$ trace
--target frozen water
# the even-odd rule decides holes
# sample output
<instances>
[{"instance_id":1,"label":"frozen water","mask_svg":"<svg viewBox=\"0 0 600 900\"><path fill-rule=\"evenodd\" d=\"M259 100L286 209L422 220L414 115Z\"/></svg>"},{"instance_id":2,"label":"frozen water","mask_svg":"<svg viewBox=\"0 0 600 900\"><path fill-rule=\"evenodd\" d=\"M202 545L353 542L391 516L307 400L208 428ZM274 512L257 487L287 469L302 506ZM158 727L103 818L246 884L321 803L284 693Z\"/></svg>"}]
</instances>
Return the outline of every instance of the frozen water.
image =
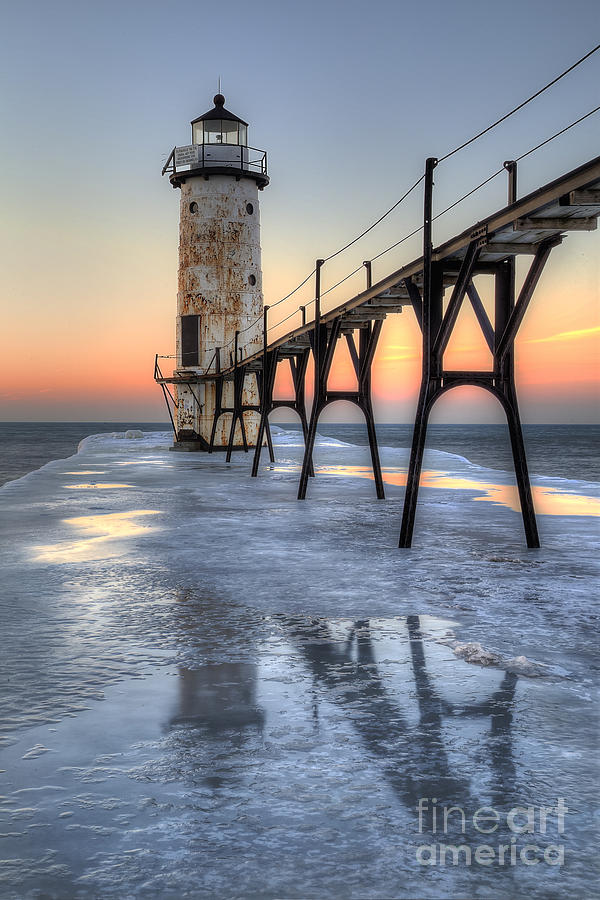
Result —
<instances>
[{"instance_id":1,"label":"frozen water","mask_svg":"<svg viewBox=\"0 0 600 900\"><path fill-rule=\"evenodd\" d=\"M591 897L596 829L589 790L597 775L596 642L597 484L539 478L539 491L560 496L540 518L543 550L524 549L521 520L504 493L511 479L440 451L426 454L427 479L420 493L414 550L397 550L407 451L384 447L388 500L376 501L365 449L330 438L319 440L307 502L295 500L302 447L299 434L276 429L277 464L270 466L265 455L258 479L249 478L249 457L170 453L167 433L95 435L84 440L76 457L55 462L0 489L3 512L3 644L0 707L0 897L435 898ZM431 818L435 797L440 812L456 804L466 811L465 833L455 812L442 841L471 848L533 845L536 863L495 864L420 865L418 847L440 843ZM505 818L513 807L535 807L535 832L516 833ZM495 809L501 822L492 834L477 832L472 817L482 805ZM542 834L539 807L555 807L561 797L568 808L562 833L552 812ZM551 865L543 857L551 844L564 847L564 865ZM564 515L563 496L583 498ZM418 800L426 803L419 834Z\"/></svg>"}]
</instances>

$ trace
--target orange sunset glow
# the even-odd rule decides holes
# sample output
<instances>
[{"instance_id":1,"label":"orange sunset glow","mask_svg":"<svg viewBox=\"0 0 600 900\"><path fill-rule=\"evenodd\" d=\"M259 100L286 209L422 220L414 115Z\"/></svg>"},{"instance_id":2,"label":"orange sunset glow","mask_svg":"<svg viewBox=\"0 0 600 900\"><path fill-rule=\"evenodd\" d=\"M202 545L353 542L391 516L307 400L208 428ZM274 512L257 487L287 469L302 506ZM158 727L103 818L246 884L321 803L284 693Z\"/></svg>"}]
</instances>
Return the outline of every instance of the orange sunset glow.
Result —
<instances>
[{"instance_id":1,"label":"orange sunset glow","mask_svg":"<svg viewBox=\"0 0 600 900\"><path fill-rule=\"evenodd\" d=\"M537 289L516 341L516 378L525 421L533 422L568 421L593 421L598 409L597 401L600 378L600 270L598 262L598 234L569 236L560 250L561 257L550 261ZM409 421L416 402L421 368L421 335L412 308L406 307L401 315L389 316L384 326L373 368L373 395L381 421ZM445 355L445 365L450 369L484 370L491 368L491 355L469 302L465 300ZM461 388L449 393L433 412L438 421L503 421L503 413L493 400L478 388ZM353 366L344 340L339 341L330 381L332 389L352 389L356 383ZM278 396L291 396L291 379L287 365L281 364L278 373ZM579 270L572 273L567 262L567 245L571 241L580 259ZM493 300L485 294L486 276L475 281L493 322ZM353 415L347 404L339 404L339 420ZM312 383L309 369L308 386Z\"/></svg>"},{"instance_id":2,"label":"orange sunset glow","mask_svg":"<svg viewBox=\"0 0 600 900\"><path fill-rule=\"evenodd\" d=\"M0 416L7 421L64 420L167 421L163 399L152 378L154 355L174 352L178 253L179 191L174 192L160 171L172 145L188 140L189 121L212 93L199 92L198 79L174 99L165 77L130 81L129 56L118 79L107 71L103 54L89 70L87 58L80 60L92 85L102 84L101 97L93 94L99 120L111 123L99 131L84 119L70 69L44 121L46 171L40 171L35 152L39 123L32 121L31 109L40 103L28 95L28 72L22 70L11 113L17 155L0 175L5 194L3 342L0 357ZM448 112L408 138L400 116L383 139L362 131L352 149L343 144L359 109L374 101L389 109L396 76L375 95L368 79L357 80L351 92L335 85L335 100L315 118L316 85L305 92L275 84L266 65L257 89L246 84L246 73L231 74L231 103L250 119L250 144L268 148L270 183L259 198L264 301L271 306L293 289L314 266L314 260L340 248L395 202L422 172L425 158L477 131L488 116L487 105L501 112L526 90L515 74L513 84L489 83L486 104L476 103L464 119ZM517 337L517 383L524 422L588 422L597 420L600 276L598 232L570 233L552 253ZM563 104L544 96L525 123L517 116L436 171L434 207L438 212L509 158L513 158L568 122L594 99L594 78L583 68L575 73ZM330 287L367 259L373 259L375 282L422 254L421 234L404 241L422 221L423 190L419 187L394 213L325 268L324 312L364 290L364 273L360 271L334 290ZM421 337L411 308L386 320L373 367L373 397L378 421L411 422L419 377ZM597 146L597 124L593 117L518 166L520 197L594 156ZM504 174L433 224L436 245L506 204ZM447 367L486 369L490 357L467 301L445 356ZM433 411L439 421L485 421L499 419L493 402L480 391L462 389L450 393ZM292 316L272 337L300 325L297 307L315 299L313 281L271 313L270 325ZM352 385L354 374L343 340L333 365L331 387ZM491 317L493 306L485 276L477 276L477 286ZM341 420L357 415L346 404L333 406L326 414ZM417 92L402 92L402 105L417 114ZM125 103L122 84L129 84L135 98ZM27 169L27 180L14 179L13 172ZM279 390L285 392L285 373L280 374Z\"/></svg>"},{"instance_id":3,"label":"orange sunset glow","mask_svg":"<svg viewBox=\"0 0 600 900\"><path fill-rule=\"evenodd\" d=\"M107 309L100 300L85 305L75 303L73 283L69 319L57 321L50 306L39 309L37 325L24 340L18 305L10 310L5 325L8 340L3 355L1 401L6 419L63 418L65 407L75 417L91 420L105 416L116 419L163 420L162 400L151 377L154 351L174 352L174 273L176 269L175 246L169 255L154 258L159 281L138 294L118 294ZM517 339L517 383L525 421L593 421L597 407L600 358L598 235L569 236L550 262L534 296ZM373 394L380 421L409 421L416 401L420 371L421 335L411 308L406 307L402 314L387 317L373 367ZM445 356L448 368L487 369L491 357L468 301L465 302ZM453 395L468 394L472 399L461 411L461 421L502 417L492 401L476 389L459 389L438 404L443 421L443 407L453 408ZM356 383L345 340L339 341L331 377L332 389L344 389ZM286 365L279 365L278 392L284 397L291 386ZM269 258L265 251L264 266L270 292L284 291L290 282L275 284L268 278ZM575 245L580 268L571 272L568 263L568 244ZM122 271L112 275L122 288L132 289L131 278ZM340 420L354 415L347 405L338 405ZM480 290L491 317L493 309L482 286ZM89 343L78 338L82 333L93 338ZM94 290L104 290L101 282ZM34 279L43 281L41 272Z\"/></svg>"}]
</instances>

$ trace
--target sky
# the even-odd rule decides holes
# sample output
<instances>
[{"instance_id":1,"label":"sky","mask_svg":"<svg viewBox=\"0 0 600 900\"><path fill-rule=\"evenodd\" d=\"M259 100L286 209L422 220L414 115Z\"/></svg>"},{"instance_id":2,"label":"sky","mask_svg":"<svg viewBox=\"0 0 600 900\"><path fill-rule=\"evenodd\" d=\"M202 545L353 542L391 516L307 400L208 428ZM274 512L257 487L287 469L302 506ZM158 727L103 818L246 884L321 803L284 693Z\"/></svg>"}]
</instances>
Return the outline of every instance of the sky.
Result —
<instances>
[{"instance_id":1,"label":"sky","mask_svg":"<svg viewBox=\"0 0 600 900\"><path fill-rule=\"evenodd\" d=\"M210 108L220 76L228 107L250 123L249 144L268 151L271 183L260 195L264 301L274 303L310 272L315 258L330 255L389 208L422 173L426 156L441 156L533 93L598 43L600 12L597 0L511 0L495 5L468 0L417 2L403 0L229 1L223 4L184 0L171 5L153 0L2 2L0 115L1 287L0 419L12 421L165 421L162 393L152 380L153 354L174 352L179 198L160 171L172 146L189 143L189 121ZM525 422L594 422L598 418L600 232L572 234L552 253L517 340L517 386ZM444 208L497 169L599 104L600 51L517 115L437 168L433 211ZM373 387L378 421L411 422L418 392L420 337L412 311L387 319L374 366ZM524 194L599 154L599 113L520 163L519 194ZM421 224L422 194L418 190L367 237L324 269L324 289ZM507 183L503 174L434 225L436 244L504 205ZM503 421L493 399L476 389L457 389L439 401L432 421ZM455 368L486 368L486 348L466 309L445 361ZM376 280L421 255L418 235L373 265ZM360 274L326 297L327 310L363 287ZM348 385L350 366L342 351L333 371L336 388ZM309 286L277 310L282 318L312 297ZM330 415L342 421L356 416L341 403Z\"/></svg>"}]
</instances>

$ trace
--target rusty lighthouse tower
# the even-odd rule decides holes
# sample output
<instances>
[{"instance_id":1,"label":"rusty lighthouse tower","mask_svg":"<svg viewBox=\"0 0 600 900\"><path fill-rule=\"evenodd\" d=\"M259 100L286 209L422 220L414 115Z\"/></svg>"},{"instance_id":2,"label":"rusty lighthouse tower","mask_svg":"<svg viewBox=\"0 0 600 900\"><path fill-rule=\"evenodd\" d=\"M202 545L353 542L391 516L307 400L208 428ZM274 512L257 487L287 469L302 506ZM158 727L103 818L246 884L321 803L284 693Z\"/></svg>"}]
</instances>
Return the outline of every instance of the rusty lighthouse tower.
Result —
<instances>
[{"instance_id":1,"label":"rusty lighthouse tower","mask_svg":"<svg viewBox=\"0 0 600 900\"><path fill-rule=\"evenodd\" d=\"M233 406L233 383L224 384L224 395L217 396L218 386L215 380L203 377L229 367L235 360L236 353L248 355L261 347L263 303L258 192L268 184L266 153L248 146L248 124L225 107L225 97L219 93L214 98L214 107L191 122L192 144L174 148L163 170L169 172L171 184L180 191L179 257L176 330L176 364L171 382L174 388L174 449L207 450L212 436L215 450L227 446L232 414L225 412L216 420L214 407L226 408ZM245 412L244 421L247 443L256 444L259 418L255 412ZM255 378L244 382L244 404L251 405L259 403ZM240 423L236 427L235 444L241 444Z\"/></svg>"}]
</instances>

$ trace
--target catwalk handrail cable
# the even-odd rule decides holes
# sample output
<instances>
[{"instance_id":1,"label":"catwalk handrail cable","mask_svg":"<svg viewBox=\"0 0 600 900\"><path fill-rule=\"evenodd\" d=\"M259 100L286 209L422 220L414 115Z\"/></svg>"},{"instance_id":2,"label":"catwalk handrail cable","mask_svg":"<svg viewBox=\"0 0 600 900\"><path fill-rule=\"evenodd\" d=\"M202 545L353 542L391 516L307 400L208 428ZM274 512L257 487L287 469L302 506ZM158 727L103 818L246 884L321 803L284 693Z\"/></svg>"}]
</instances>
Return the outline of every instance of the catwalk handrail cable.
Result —
<instances>
[{"instance_id":1,"label":"catwalk handrail cable","mask_svg":"<svg viewBox=\"0 0 600 900\"><path fill-rule=\"evenodd\" d=\"M330 261L355 244L378 225L408 197L424 179L424 175L421 175L417 181L389 208L374 222L361 233L336 251L325 258L324 262ZM274 308L289 298L308 282L311 277L315 274L316 269L313 269L307 277L289 293L284 297L269 306L270 309ZM239 330L238 334L242 334L258 323L262 318L262 314L258 318L244 328ZM235 337L225 345L223 349L227 349L235 341ZM340 283L340 284L351 276L347 275ZM326 293L335 288L330 288Z\"/></svg>"},{"instance_id":2,"label":"catwalk handrail cable","mask_svg":"<svg viewBox=\"0 0 600 900\"><path fill-rule=\"evenodd\" d=\"M404 266L399 270L385 277L381 281L347 301L340 306L324 314L328 320L333 316L347 312L366 302L369 298L384 290L397 281L401 272L405 275L416 272L422 262L421 257ZM581 170L598 166L599 159L594 159L553 182L522 198L519 202L521 206L532 201L543 192L566 180ZM436 255L448 253L452 245L457 244L463 240L468 242L469 229L436 249ZM275 347L284 343L296 334L306 332L314 327L314 322L309 322L292 332L275 340ZM502 214L504 219L508 213L506 207L479 223L483 225L493 221ZM259 351L244 360L252 359L260 355ZM421 226L412 233L422 230Z\"/></svg>"},{"instance_id":3,"label":"catwalk handrail cable","mask_svg":"<svg viewBox=\"0 0 600 900\"><path fill-rule=\"evenodd\" d=\"M600 106L597 106L581 117L543 141L516 158L516 162L520 161L556 138L560 136L573 127L599 111L600 111Z\"/></svg>"},{"instance_id":4,"label":"catwalk handrail cable","mask_svg":"<svg viewBox=\"0 0 600 900\"><path fill-rule=\"evenodd\" d=\"M438 159L438 164L448 159L477 140L522 109L575 69L600 49L600 43L545 85L491 124ZM408 197L423 179L423 174L405 194L374 222L353 239L331 254L323 259L324 263L331 260L359 241L379 224ZM308 281L314 273L314 268L309 275L295 288L289 294L269 306L273 308L288 299ZM532 152L581 121L592 112L573 123L565 129L529 151L518 159L520 159ZM462 198L456 201L454 206L482 187L504 170L499 170ZM354 272L352 272L331 288L323 293L329 292L349 278ZM259 318L238 333L243 333L261 320ZM435 216L439 218L453 206ZM388 251L384 250L376 258ZM234 342L230 341L224 349ZM356 271L360 271L360 266Z\"/></svg>"},{"instance_id":5,"label":"catwalk handrail cable","mask_svg":"<svg viewBox=\"0 0 600 900\"><path fill-rule=\"evenodd\" d=\"M519 111L554 85L576 68L600 49L600 43L532 95L472 137L438 159L438 164L448 159L480 138ZM408 191L374 222L353 239L328 256L324 258L323 262L328 262L355 244L378 225L408 197L424 178L423 174L411 187ZM568 130L598 110L596 108L518 158L517 162ZM456 201L450 206L435 216L434 220L440 217L485 185L504 170L499 169L478 186ZM314 268L309 275L295 288L289 294L269 306L273 308L288 299L308 281L315 272ZM353 275L360 271L359 267L321 295L321 297L333 290ZM416 231L380 253L374 259L378 258L420 230ZM243 333L260 322L262 315L238 333ZM229 347L234 341L230 341L224 348Z\"/></svg>"},{"instance_id":6,"label":"catwalk handrail cable","mask_svg":"<svg viewBox=\"0 0 600 900\"><path fill-rule=\"evenodd\" d=\"M571 123L517 157L515 162L520 161L538 150L596 113L600 110L599 105ZM354 244L377 225L411 193L423 179L423 174L402 197L370 226L350 242L328 257L324 261L330 260ZM438 219L487 184L504 171L504 167L497 170L475 187L433 217L433 221ZM371 262L379 258L422 230L422 226L419 227L388 247L372 258ZM293 290L275 303L270 305L270 309L274 308L289 298L308 282L317 269L313 269ZM320 295L323 296L338 287L361 269L362 264ZM262 314L238 332L238 336L256 325L263 318ZM221 349L225 350L234 343L235 338L226 344ZM600 45L584 57L579 62L588 57L600 47ZM578 63L568 69L563 75L574 68ZM562 75L547 86L547 87L559 80ZM497 124L507 118L509 114L502 118ZM305 307L314 302L314 300L308 302ZM301 307L297 307L294 312L298 312ZM291 314L282 321L291 318ZM526 104L521 104L515 111ZM448 153L443 159L448 158ZM470 142L476 139L476 135ZM538 96L540 92L533 96Z\"/></svg>"},{"instance_id":7,"label":"catwalk handrail cable","mask_svg":"<svg viewBox=\"0 0 600 900\"><path fill-rule=\"evenodd\" d=\"M600 44L597 44L587 53L532 95L491 124L466 141L462 143L438 159L438 164L446 160L471 144L516 113L542 94L547 90L580 65L600 49Z\"/></svg>"},{"instance_id":8,"label":"catwalk handrail cable","mask_svg":"<svg viewBox=\"0 0 600 900\"><path fill-rule=\"evenodd\" d=\"M417 187L423 180L425 176L421 175L405 193L384 213L374 222L354 238L336 251L323 259L323 263L330 261L352 246L360 240L374 228L379 224L406 199Z\"/></svg>"},{"instance_id":9,"label":"catwalk handrail cable","mask_svg":"<svg viewBox=\"0 0 600 900\"><path fill-rule=\"evenodd\" d=\"M600 105L543 141L528 150L516 158L515 163L520 161L600 110ZM433 217L433 221L437 220L505 171L503 166L476 186ZM424 227L421 225L399 240L371 258L371 262L375 261L421 231ZM363 264L361 264L329 288L321 293L322 297L334 290L354 275L361 271ZM281 321L268 327L269 332L283 324L302 308L298 307Z\"/></svg>"},{"instance_id":10,"label":"catwalk handrail cable","mask_svg":"<svg viewBox=\"0 0 600 900\"><path fill-rule=\"evenodd\" d=\"M586 186L600 181L600 157L596 157L514 202L507 205L434 249L434 257L439 260L459 253L471 242L473 226L480 233L486 232L492 235L507 229L510 224L556 202L562 196ZM370 305L370 301L419 274L422 269L423 261L422 257L406 264L335 308L324 314L323 324L351 312L364 305ZM523 159L583 120L600 111L597 107L522 154L517 159ZM275 340L270 346L276 348L309 332L314 326L314 322L308 323L304 321L301 326ZM379 253L379 257L423 229L422 224L399 241ZM218 373L210 373L206 370L201 377L212 378L230 375L230 368L226 367ZM257 351L237 363L246 364L260 357L263 351ZM185 380L182 375L156 379L162 382ZM472 190L454 203L451 207L472 194ZM547 222L559 223L554 219L544 221L542 228L547 227ZM299 310L295 310L277 325L280 325ZM493 253L493 241L487 245ZM448 211L449 207L437 215ZM560 229L557 223L553 228Z\"/></svg>"},{"instance_id":11,"label":"catwalk handrail cable","mask_svg":"<svg viewBox=\"0 0 600 900\"><path fill-rule=\"evenodd\" d=\"M446 154L438 160L438 164L448 159L506 120L539 96L576 68L600 49L600 43L556 77L524 101L481 131ZM379 224L406 199L421 182L425 176L421 175L419 179L385 212L374 222L353 239L331 254L324 258L323 262L328 262L359 241ZM303 284L314 274L314 270L305 280ZM570 127L579 122L574 122Z\"/></svg>"},{"instance_id":12,"label":"catwalk handrail cable","mask_svg":"<svg viewBox=\"0 0 600 900\"><path fill-rule=\"evenodd\" d=\"M594 114L600 111L599 105L568 125L520 155L514 161L518 162L530 155ZM432 221L435 221L475 193L506 170L502 167L494 172L483 181L434 216ZM421 225L371 258L371 262L375 261L421 231L424 227ZM321 293L321 297L332 291L363 268L362 264L331 287ZM300 311L298 307L294 312Z\"/></svg>"},{"instance_id":13,"label":"catwalk handrail cable","mask_svg":"<svg viewBox=\"0 0 600 900\"><path fill-rule=\"evenodd\" d=\"M522 160L589 117L600 111L600 106L596 107L587 113L546 139L519 156L513 162L518 162ZM443 210L435 215L432 220L434 221L438 219L491 181L506 170L503 166L475 187L455 201Z\"/></svg>"},{"instance_id":14,"label":"catwalk handrail cable","mask_svg":"<svg viewBox=\"0 0 600 900\"><path fill-rule=\"evenodd\" d=\"M438 159L438 164L448 159L486 134L526 106L575 69L600 49L600 44L596 44L591 50L529 97L485 128ZM379 224L406 199L426 176L422 175L399 199L374 222L353 239L328 256L322 261L327 263L358 242ZM288 299L302 287L306 284L315 272L315 268L294 289L274 303L268 308L274 308ZM455 206L464 199L486 184L504 170L499 170L480 185L455 203ZM582 120L593 113L589 113L559 133L528 152L532 152ZM237 333L245 333L262 319L262 315ZM324 292L322 296L341 284L355 273L355 271ZM235 342L235 338L223 346L224 351ZM434 218L438 218L449 210L444 210ZM385 250L375 258L379 257L389 250ZM407 239L403 238L395 246Z\"/></svg>"},{"instance_id":15,"label":"catwalk handrail cable","mask_svg":"<svg viewBox=\"0 0 600 900\"><path fill-rule=\"evenodd\" d=\"M518 162L530 155L566 132L594 114L600 111L600 105L593 109L568 125L517 157L514 161ZM505 171L503 166L475 187L455 201L450 205L433 217L434 221L442 216L476 192ZM402 238L389 247L385 249L375 256L371 258L371 263L388 252L418 233L422 230L422 226L419 227ZM322 297L333 290L345 281L361 270L362 264L331 287L321 293ZM598 48L594 48L596 49L582 59L584 59ZM448 155L441 160L446 159ZM326 260L333 257L328 257Z\"/></svg>"}]
</instances>

